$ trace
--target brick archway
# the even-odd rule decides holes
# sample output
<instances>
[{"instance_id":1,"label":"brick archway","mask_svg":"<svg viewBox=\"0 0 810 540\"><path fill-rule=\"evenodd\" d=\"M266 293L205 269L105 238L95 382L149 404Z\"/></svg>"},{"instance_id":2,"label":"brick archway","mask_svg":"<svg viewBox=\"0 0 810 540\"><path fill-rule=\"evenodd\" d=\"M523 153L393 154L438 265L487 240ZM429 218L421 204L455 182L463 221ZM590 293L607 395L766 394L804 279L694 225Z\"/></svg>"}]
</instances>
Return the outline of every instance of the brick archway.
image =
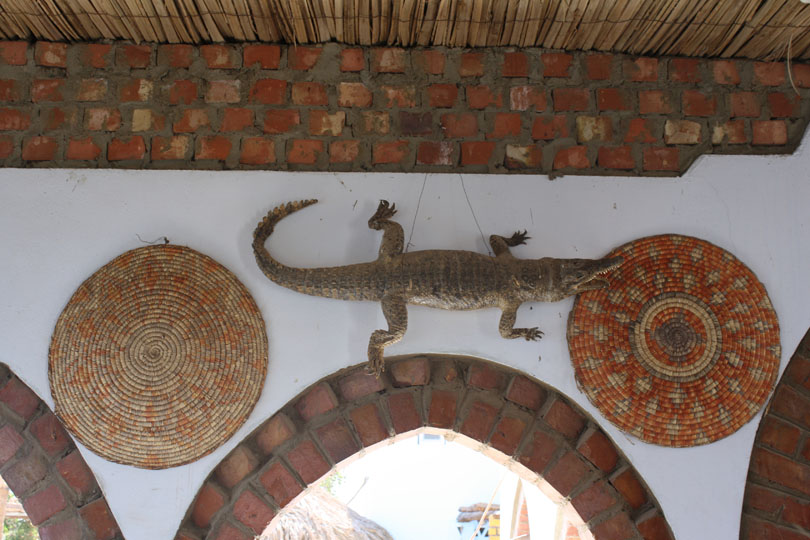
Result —
<instances>
[{"instance_id":1,"label":"brick archway","mask_svg":"<svg viewBox=\"0 0 810 540\"><path fill-rule=\"evenodd\" d=\"M777 539L784 540L810 539L810 331L807 332L790 361L779 382L758 429L750 462L743 507L740 536L741 540Z\"/></svg>"},{"instance_id":2,"label":"brick archway","mask_svg":"<svg viewBox=\"0 0 810 540\"><path fill-rule=\"evenodd\" d=\"M42 400L4 365L0 363L0 474L21 502L32 523L37 527L41 540L119 540L123 537L94 476L60 421Z\"/></svg>"},{"instance_id":3,"label":"brick archway","mask_svg":"<svg viewBox=\"0 0 810 540\"><path fill-rule=\"evenodd\" d=\"M535 479L540 476L563 497L569 499L597 540L624 539L672 540L673 536L660 507L631 464L585 412L554 389L513 370L483 360L446 356L415 356L389 361L387 370L379 381L359 367L343 370L309 387L240 443L207 477L181 524L175 540L249 540L261 532L277 512L337 464L370 446L424 427L440 428L455 431L504 454Z\"/></svg>"}]
</instances>

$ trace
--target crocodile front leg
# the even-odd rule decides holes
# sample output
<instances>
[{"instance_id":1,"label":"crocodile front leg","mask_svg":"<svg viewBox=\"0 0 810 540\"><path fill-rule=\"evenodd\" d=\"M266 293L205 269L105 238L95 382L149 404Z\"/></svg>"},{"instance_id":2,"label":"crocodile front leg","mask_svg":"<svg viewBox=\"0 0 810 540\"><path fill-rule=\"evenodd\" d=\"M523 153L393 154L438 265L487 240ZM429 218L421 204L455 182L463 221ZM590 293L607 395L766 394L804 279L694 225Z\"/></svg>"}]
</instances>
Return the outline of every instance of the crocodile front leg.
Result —
<instances>
[{"instance_id":1,"label":"crocodile front leg","mask_svg":"<svg viewBox=\"0 0 810 540\"><path fill-rule=\"evenodd\" d=\"M389 202L385 200L381 200L374 215L372 215L368 222L370 228L376 230L383 230L383 237L379 250L378 259L384 260L403 253L404 245L404 233L401 225L389 219L396 213L395 203L389 206Z\"/></svg>"},{"instance_id":2,"label":"crocodile front leg","mask_svg":"<svg viewBox=\"0 0 810 540\"><path fill-rule=\"evenodd\" d=\"M402 339L407 329L407 309L405 299L399 295L385 295L381 301L382 310L388 325L388 330L375 330L370 337L368 348L368 362L367 371L379 377L384 368L384 350L386 346L396 343Z\"/></svg>"},{"instance_id":3,"label":"crocodile front leg","mask_svg":"<svg viewBox=\"0 0 810 540\"><path fill-rule=\"evenodd\" d=\"M499 235L491 235L489 239L490 245L495 255L500 256L504 254L511 255L508 248L524 244L526 244L526 240L531 239L527 235L527 231L522 231L524 232L516 231L511 237L507 238Z\"/></svg>"},{"instance_id":4,"label":"crocodile front leg","mask_svg":"<svg viewBox=\"0 0 810 540\"><path fill-rule=\"evenodd\" d=\"M530 328L514 328L516 320L517 311L520 305L520 302L509 302L501 306L502 314L499 324L499 331L503 338L512 339L522 337L529 341L535 341L540 339L544 333L536 327Z\"/></svg>"}]
</instances>

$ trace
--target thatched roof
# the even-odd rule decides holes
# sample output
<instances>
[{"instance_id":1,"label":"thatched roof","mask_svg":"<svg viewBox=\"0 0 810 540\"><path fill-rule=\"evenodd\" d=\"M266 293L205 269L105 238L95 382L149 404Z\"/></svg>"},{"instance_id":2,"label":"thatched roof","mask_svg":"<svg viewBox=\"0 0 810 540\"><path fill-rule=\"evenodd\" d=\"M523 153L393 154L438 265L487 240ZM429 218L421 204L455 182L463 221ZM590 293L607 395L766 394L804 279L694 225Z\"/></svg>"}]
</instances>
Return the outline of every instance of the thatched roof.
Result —
<instances>
[{"instance_id":1,"label":"thatched roof","mask_svg":"<svg viewBox=\"0 0 810 540\"><path fill-rule=\"evenodd\" d=\"M762 58L810 58L810 6L795 0L0 0L0 37L14 39L79 40L116 39L153 42L217 42L230 40L299 43L335 41L348 44L426 45L464 47L501 46L535 46L554 49L615 51L633 54Z\"/></svg>"},{"instance_id":2,"label":"thatched roof","mask_svg":"<svg viewBox=\"0 0 810 540\"><path fill-rule=\"evenodd\" d=\"M284 508L271 522L259 538L260 540L393 540L390 534L378 524L361 516L338 501L323 488L315 487L303 495L296 501Z\"/></svg>"}]
</instances>

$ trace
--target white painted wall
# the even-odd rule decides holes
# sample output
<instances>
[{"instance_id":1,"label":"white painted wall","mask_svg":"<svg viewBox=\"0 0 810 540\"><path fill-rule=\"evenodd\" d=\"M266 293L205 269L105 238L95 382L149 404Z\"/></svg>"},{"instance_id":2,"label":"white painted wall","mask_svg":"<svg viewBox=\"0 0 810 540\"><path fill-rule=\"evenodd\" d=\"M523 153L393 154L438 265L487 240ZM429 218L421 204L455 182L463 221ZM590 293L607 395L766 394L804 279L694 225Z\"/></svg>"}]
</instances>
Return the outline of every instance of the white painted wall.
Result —
<instances>
[{"instance_id":1,"label":"white painted wall","mask_svg":"<svg viewBox=\"0 0 810 540\"><path fill-rule=\"evenodd\" d=\"M83 449L128 540L170 539L206 474L248 433L311 383L341 368L363 362L369 333L384 324L379 305L312 298L288 291L269 282L256 267L250 245L253 226L272 206L289 200L316 197L323 202L283 221L267 245L282 262L297 265L337 265L374 259L381 234L367 228L366 221L382 197L396 202L412 249L445 248L487 251L471 208L484 235L526 228L533 240L515 251L521 257L600 257L618 245L649 234L676 233L698 236L731 251L755 272L767 288L781 321L784 366L810 324L810 290L807 286L810 252L806 236L810 218L810 153L806 142L793 157L710 157L702 159L681 179L567 177L549 181L547 177L304 173L0 169L0 243L6 250L0 261L0 358L52 406L47 379L47 354L51 332L60 311L81 282L118 254L143 245L136 235L148 241L162 236L210 255L235 273L252 291L269 327L270 359L264 392L248 421L226 445L194 464L163 471L147 471L109 463ZM758 417L732 436L707 446L690 449L663 449L627 437L602 420L601 425L629 457L657 495L678 539L709 538L729 540L738 538L741 499ZM601 421L600 415L576 388L565 339L565 322L573 300L553 304L526 306L519 311L518 324L543 328L546 337L538 343L501 340L497 330L497 310L461 313L411 307L409 332L390 354L431 352L462 353L491 359L524 371L563 391Z\"/></svg>"}]
</instances>

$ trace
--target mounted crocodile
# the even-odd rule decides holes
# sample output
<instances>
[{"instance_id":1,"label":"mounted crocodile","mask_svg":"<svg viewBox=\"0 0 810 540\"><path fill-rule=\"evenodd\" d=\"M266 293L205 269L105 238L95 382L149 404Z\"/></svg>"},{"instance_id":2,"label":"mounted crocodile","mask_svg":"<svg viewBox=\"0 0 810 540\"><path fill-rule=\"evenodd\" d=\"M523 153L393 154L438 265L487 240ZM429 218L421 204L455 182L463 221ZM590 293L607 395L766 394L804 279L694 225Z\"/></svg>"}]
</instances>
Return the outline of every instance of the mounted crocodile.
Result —
<instances>
[{"instance_id":1,"label":"mounted crocodile","mask_svg":"<svg viewBox=\"0 0 810 540\"><path fill-rule=\"evenodd\" d=\"M369 228L384 231L377 260L371 262L324 268L296 268L287 266L274 259L266 249L265 243L279 221L287 215L313 204L318 200L305 200L281 205L270 211L254 231L253 249L258 265L269 279L286 288L309 295L347 300L379 301L389 328L373 331L368 346L368 370L378 375L383 369L384 347L402 340L407 328L407 303L449 310L463 310L497 307L502 310L499 327L502 337L511 339L523 337L527 340L539 340L543 333L537 328L514 328L517 311L522 302L544 301L551 302L586 291L608 287L608 282L599 276L622 264L622 257L607 258L599 260L542 258L538 259L517 259L510 253L509 248L526 243L526 232L516 232L509 238L492 234L489 241L495 257L468 251L448 250L430 250L403 253L404 235L402 227L391 219L397 210L384 199L368 222Z\"/></svg>"}]
</instances>

